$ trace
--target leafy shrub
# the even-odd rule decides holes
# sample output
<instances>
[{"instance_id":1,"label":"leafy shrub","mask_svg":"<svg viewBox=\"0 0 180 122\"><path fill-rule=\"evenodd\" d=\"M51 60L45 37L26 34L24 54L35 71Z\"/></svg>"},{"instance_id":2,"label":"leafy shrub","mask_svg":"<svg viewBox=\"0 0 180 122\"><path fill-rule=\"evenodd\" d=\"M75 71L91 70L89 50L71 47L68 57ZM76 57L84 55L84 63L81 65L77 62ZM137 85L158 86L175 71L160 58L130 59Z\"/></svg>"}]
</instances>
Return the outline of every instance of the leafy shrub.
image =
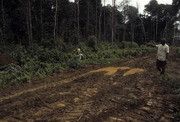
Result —
<instances>
[{"instance_id":1,"label":"leafy shrub","mask_svg":"<svg viewBox=\"0 0 180 122\"><path fill-rule=\"evenodd\" d=\"M98 48L101 50L109 50L110 49L110 45L112 45L108 42L102 42L98 44Z\"/></svg>"},{"instance_id":2,"label":"leafy shrub","mask_svg":"<svg viewBox=\"0 0 180 122\"><path fill-rule=\"evenodd\" d=\"M54 40L52 39L47 40L49 39L44 40L46 39L42 40L42 43L41 41L42 46L48 48L52 48L50 49L54 48Z\"/></svg>"},{"instance_id":3,"label":"leafy shrub","mask_svg":"<svg viewBox=\"0 0 180 122\"><path fill-rule=\"evenodd\" d=\"M176 47L175 49L174 47L175 53L175 55L178 57L180 57L180 47Z\"/></svg>"},{"instance_id":4,"label":"leafy shrub","mask_svg":"<svg viewBox=\"0 0 180 122\"><path fill-rule=\"evenodd\" d=\"M0 72L0 79L1 79L0 83L0 87L2 87L7 84L10 83L23 82L27 82L31 79L31 75L26 71L19 66L12 64L8 64L10 65L3 66L5 67L3 71Z\"/></svg>"},{"instance_id":5,"label":"leafy shrub","mask_svg":"<svg viewBox=\"0 0 180 122\"><path fill-rule=\"evenodd\" d=\"M11 50L11 54L16 60L20 66L13 65L9 65L1 67L0 68L0 86L3 86L9 83L20 82L26 82L31 80L32 79L41 78L47 75L50 75L54 73L60 72L66 68L76 68L81 67L86 64L91 64L95 65L98 64L102 64L118 60L122 58L129 58L147 53L153 52L154 50L155 49L145 47L141 48L129 48L121 49L116 45L118 44L111 45L108 43L100 43L99 48L97 48L96 39L95 37L91 36L89 39L87 46L84 42L78 44L83 47L84 53L83 51L84 59L79 61L77 59L77 55L73 53L73 51L66 53L68 52L62 52L60 48L51 49L41 46L37 45L33 45L27 48L24 47L19 45L18 46L14 46ZM124 46L127 47L129 46Z\"/></svg>"},{"instance_id":6,"label":"leafy shrub","mask_svg":"<svg viewBox=\"0 0 180 122\"><path fill-rule=\"evenodd\" d=\"M88 47L92 49L92 51L97 51L97 40L95 36L89 36L88 39L88 44L87 42Z\"/></svg>"},{"instance_id":7,"label":"leafy shrub","mask_svg":"<svg viewBox=\"0 0 180 122\"><path fill-rule=\"evenodd\" d=\"M123 41L119 43L119 48L138 48L140 46L135 42L131 42Z\"/></svg>"}]
</instances>

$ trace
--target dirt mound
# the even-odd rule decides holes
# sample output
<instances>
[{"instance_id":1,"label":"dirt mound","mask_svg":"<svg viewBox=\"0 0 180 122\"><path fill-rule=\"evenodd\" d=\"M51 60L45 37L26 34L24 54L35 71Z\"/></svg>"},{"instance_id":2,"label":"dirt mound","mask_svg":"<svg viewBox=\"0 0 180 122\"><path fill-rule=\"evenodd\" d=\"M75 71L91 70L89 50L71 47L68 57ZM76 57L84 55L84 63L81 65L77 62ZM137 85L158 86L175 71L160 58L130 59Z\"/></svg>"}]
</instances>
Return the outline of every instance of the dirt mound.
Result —
<instances>
[{"instance_id":1,"label":"dirt mound","mask_svg":"<svg viewBox=\"0 0 180 122\"><path fill-rule=\"evenodd\" d=\"M17 63L13 57L9 54L0 54L0 66L1 66L13 63L13 64L17 64Z\"/></svg>"}]
</instances>

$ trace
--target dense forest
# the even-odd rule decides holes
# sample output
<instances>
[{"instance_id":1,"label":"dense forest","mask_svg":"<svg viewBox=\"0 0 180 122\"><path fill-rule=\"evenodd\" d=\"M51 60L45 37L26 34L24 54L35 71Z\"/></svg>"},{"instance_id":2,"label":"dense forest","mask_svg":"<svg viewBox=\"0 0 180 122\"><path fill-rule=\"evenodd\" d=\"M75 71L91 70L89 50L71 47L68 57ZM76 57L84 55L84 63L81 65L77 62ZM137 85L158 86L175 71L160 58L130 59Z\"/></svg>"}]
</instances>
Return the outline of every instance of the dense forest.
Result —
<instances>
[{"instance_id":1,"label":"dense forest","mask_svg":"<svg viewBox=\"0 0 180 122\"><path fill-rule=\"evenodd\" d=\"M173 45L175 32L178 32L178 23L174 23L179 21L180 15L180 4L179 0L173 0L171 5L158 4L158 1L152 0L145 6L144 14L139 13L138 7L130 6L129 4L129 0L122 0L120 4L117 4L116 0L112 1L113 5L106 5L106 0L75 0L73 3L68 0L1 0L0 4L1 8L0 13L0 85L1 87L9 83L19 81L21 82L44 77L44 76L59 72L67 68L73 68L87 64L100 64L125 58L129 58L147 53L153 52L155 50L146 46L147 43L158 43L163 36L167 39L167 43ZM77 61L77 56L75 50L80 47L84 56L84 60L80 61ZM180 53L180 49L178 48L175 52Z\"/></svg>"},{"instance_id":2,"label":"dense forest","mask_svg":"<svg viewBox=\"0 0 180 122\"><path fill-rule=\"evenodd\" d=\"M0 21L0 41L1 45L15 44L19 44L29 46L33 44L37 44L41 45L54 47L59 46L70 44L76 45L80 42L86 42L91 35L96 38L98 42L108 41L112 43L114 42L131 41L136 42L139 44L143 44L150 41L154 41L157 42L160 38L165 37L171 44L173 39L175 26L177 26L173 24L179 19L179 10L180 4L179 0L173 0L171 5L158 4L158 1L152 0L145 7L144 14L139 13L137 8L133 6L129 6L129 0L124 0L118 5L116 4L116 0L113 0L113 5L103 6L106 4L106 0L75 0L75 2L69 2L69 0L1 0Z\"/></svg>"}]
</instances>

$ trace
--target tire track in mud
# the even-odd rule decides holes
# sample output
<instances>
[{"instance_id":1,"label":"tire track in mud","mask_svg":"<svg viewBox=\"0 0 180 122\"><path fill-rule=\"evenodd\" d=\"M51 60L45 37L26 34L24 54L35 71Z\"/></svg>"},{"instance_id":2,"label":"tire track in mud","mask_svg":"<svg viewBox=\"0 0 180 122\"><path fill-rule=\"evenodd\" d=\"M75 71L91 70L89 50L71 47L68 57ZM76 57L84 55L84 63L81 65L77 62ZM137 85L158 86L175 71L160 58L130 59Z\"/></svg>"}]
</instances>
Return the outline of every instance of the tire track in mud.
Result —
<instances>
[{"instance_id":1,"label":"tire track in mud","mask_svg":"<svg viewBox=\"0 0 180 122\"><path fill-rule=\"evenodd\" d=\"M2 101L17 97L24 94L36 91L43 89L44 89L57 86L58 85L62 85L62 84L71 82L76 79L78 79L82 77L93 73L93 72L90 71L90 72L85 73L78 76L73 77L68 79L63 80L53 83L46 84L42 86L37 87L30 89L20 92L16 93L15 94L3 97L0 98L0 102L2 102ZM133 59L135 60L131 60L127 62L124 63L130 63L135 61L136 60L138 59ZM145 57L142 58L145 59L149 58L149 56L145 56Z\"/></svg>"},{"instance_id":2,"label":"tire track in mud","mask_svg":"<svg viewBox=\"0 0 180 122\"><path fill-rule=\"evenodd\" d=\"M0 98L0 102L4 103L3 104L3 108L1 105L0 108L5 110L7 105L12 105L7 112L7 115L4 115L5 118L1 118L1 110L0 111L0 119L9 120L21 121L25 120L50 121L82 121L87 120L97 121L97 120L106 122L113 121L146 121L147 117L150 120L154 121L160 118L159 115L164 113L157 111L156 107L152 108L152 105L146 107L146 103L141 102L147 102L151 98L155 100L153 90L156 87L152 84L154 83L149 77L151 73L156 74L156 69L151 65L156 61L152 59L152 55L148 55L141 58L137 58L131 59L114 64L113 67L125 66L138 68L136 67L142 68L150 71L145 73L145 75L140 74L136 75L129 76L123 76L124 71L120 70L114 75L110 76L103 75L103 73L97 73L88 72L81 75L70 78L53 83L48 84L21 92L6 97ZM27 94L29 98L25 101L19 102L12 98L18 98ZM10 111L18 108L23 102L22 113L19 109L16 113L9 113L14 116L8 115L8 111ZM140 96L145 96L145 97L138 99L134 104L133 98L136 93ZM23 110L28 108L28 99L30 104L35 103L27 110ZM63 84L68 84L71 88L64 88ZM131 106L137 105L139 105L132 109ZM46 95L41 95L42 90ZM11 99L10 103L5 101ZM34 99L31 100L31 98L34 94ZM157 112L157 114L153 119L153 116ZM93 105L99 102L97 106ZM152 85L148 88L147 85ZM40 106L35 106L40 103ZM57 90L62 88L64 90ZM156 81L156 78L152 79ZM77 91L79 93L73 93ZM146 96L150 93L150 96ZM92 80L96 80L95 82ZM23 120L23 116L25 117ZM46 96L47 98L43 97ZM50 94L47 93L50 92Z\"/></svg>"},{"instance_id":3,"label":"tire track in mud","mask_svg":"<svg viewBox=\"0 0 180 122\"><path fill-rule=\"evenodd\" d=\"M80 74L82 75L77 76L67 79L59 81L54 83L50 83L45 85L30 89L20 92L14 94L9 96L2 97L0 98L0 102L3 102L5 100L11 99L19 96L25 94L32 92L34 92L42 89L46 89L52 87L58 86L63 84L71 82L76 79L80 78L87 75L91 74L91 72L87 72L89 73Z\"/></svg>"},{"instance_id":4,"label":"tire track in mud","mask_svg":"<svg viewBox=\"0 0 180 122\"><path fill-rule=\"evenodd\" d=\"M68 121L81 121L81 118L83 122L84 121L88 120L83 118L85 111L89 111L90 113L90 110L93 106L93 101L89 100L91 101L83 101L82 103L80 102L77 104L76 105L73 109L67 111L60 117L55 118L55 120ZM105 108L101 110L102 112L98 113L100 112L95 113L98 115L92 115L95 120L93 120L91 117L92 121L102 121L101 119L99 120L97 119L99 118L105 114L105 116L108 112L109 109L110 111L109 110L110 114L112 112L113 114L114 110L117 110L121 108L122 110L122 106L121 106L117 108L113 108L117 105L113 106L109 108L108 106L104 107ZM74 99L76 102L80 100L80 99L84 99L89 97L89 98L96 95L99 91L98 88L90 88L92 89L88 89L84 92L83 92L82 96L81 96L77 98L77 97ZM121 119L119 119L115 117L114 118L110 116L111 117L107 117L107 120L110 121L121 121L119 120L124 121ZM149 57L149 56L148 57L144 57L142 58L147 60ZM133 105L132 103L127 103L129 102L124 101L124 103L132 104ZM96 72L96 70L90 72L93 72L91 73ZM124 69L130 69L126 67L127 68L121 68ZM139 60L135 60L138 62L139 62ZM102 69L98 69L97 71L100 70ZM120 76L123 77L124 77L124 75ZM111 99L107 99L108 101ZM102 111L106 111L105 113ZM112 97L110 96L109 96L110 98ZM112 68L111 66L110 69ZM108 86L111 87L113 86ZM121 69L120 67L119 69ZM102 85L101 87L103 87ZM112 103L114 103L113 101Z\"/></svg>"},{"instance_id":5,"label":"tire track in mud","mask_svg":"<svg viewBox=\"0 0 180 122\"><path fill-rule=\"evenodd\" d=\"M84 92L78 97L74 99L74 101L76 104L76 106L69 109L60 117L59 118L59 113L57 117L53 118L53 120L62 120L66 121L71 120L79 120L82 118L84 111L85 111L92 108L91 107L92 101L82 101L78 103L78 99L87 99L91 97L96 94L97 91L95 87L95 90L91 89L88 89ZM77 79L81 79L84 76L86 76L90 74L94 74L91 72L87 72L87 73L77 76L57 82L48 84L38 87L24 91L17 93L13 95L8 96L1 98L0 97L0 102L18 97L22 95L24 95L28 93L35 93L36 95L36 91L42 90L42 89L44 90L48 88L52 88L54 87L61 86L61 85L69 83ZM35 114L37 117L43 115L43 116L47 114L48 115L49 113L53 113L54 109L56 109L65 107L67 106L62 103L64 102L59 102L59 104L56 100L57 103L47 104L40 99L42 98L35 96L36 98L33 100L32 101L39 99L41 104L44 104L43 107L38 108L37 112L35 112ZM15 104L18 102L14 101L14 103L12 100L12 102L15 106L12 105L12 108L16 107L22 103ZM132 63L132 60L129 60L130 62L125 62L121 65L126 64L130 64L131 61ZM140 60L134 59L133 62L139 61ZM29 101L24 102L27 104L28 102ZM20 116L19 118L21 118Z\"/></svg>"}]
</instances>

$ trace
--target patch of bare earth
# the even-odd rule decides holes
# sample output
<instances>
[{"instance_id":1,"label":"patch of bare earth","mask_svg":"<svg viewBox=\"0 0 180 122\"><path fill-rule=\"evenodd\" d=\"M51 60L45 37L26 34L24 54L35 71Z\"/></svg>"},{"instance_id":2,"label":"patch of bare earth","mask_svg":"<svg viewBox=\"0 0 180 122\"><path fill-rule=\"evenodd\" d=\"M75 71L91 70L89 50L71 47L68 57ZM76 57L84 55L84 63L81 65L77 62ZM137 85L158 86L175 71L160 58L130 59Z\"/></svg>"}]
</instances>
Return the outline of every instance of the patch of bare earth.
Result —
<instances>
[{"instance_id":1,"label":"patch of bare earth","mask_svg":"<svg viewBox=\"0 0 180 122\"><path fill-rule=\"evenodd\" d=\"M141 122L147 121L151 122L156 121L179 121L179 118L175 117L176 112L175 109L178 105L178 99L176 95L168 91L169 86L163 84L159 79L159 74L155 67L155 54L130 59L122 60L121 61L99 66L86 66L82 68L74 70L70 70L62 73L51 76L39 81L31 81L33 83L9 85L1 91L0 98L0 121L63 121L91 121L98 122L100 121L109 122L120 121L118 122L133 121ZM170 54L170 59L168 63L167 73L171 74L174 78L180 76L180 66L178 65L179 59ZM113 72L115 74L105 75L106 71L94 72L90 72L107 67L114 67L117 71ZM143 72L138 72L134 74L126 75L122 75L134 68L140 68L144 70ZM130 67L122 69L116 67Z\"/></svg>"}]
</instances>

